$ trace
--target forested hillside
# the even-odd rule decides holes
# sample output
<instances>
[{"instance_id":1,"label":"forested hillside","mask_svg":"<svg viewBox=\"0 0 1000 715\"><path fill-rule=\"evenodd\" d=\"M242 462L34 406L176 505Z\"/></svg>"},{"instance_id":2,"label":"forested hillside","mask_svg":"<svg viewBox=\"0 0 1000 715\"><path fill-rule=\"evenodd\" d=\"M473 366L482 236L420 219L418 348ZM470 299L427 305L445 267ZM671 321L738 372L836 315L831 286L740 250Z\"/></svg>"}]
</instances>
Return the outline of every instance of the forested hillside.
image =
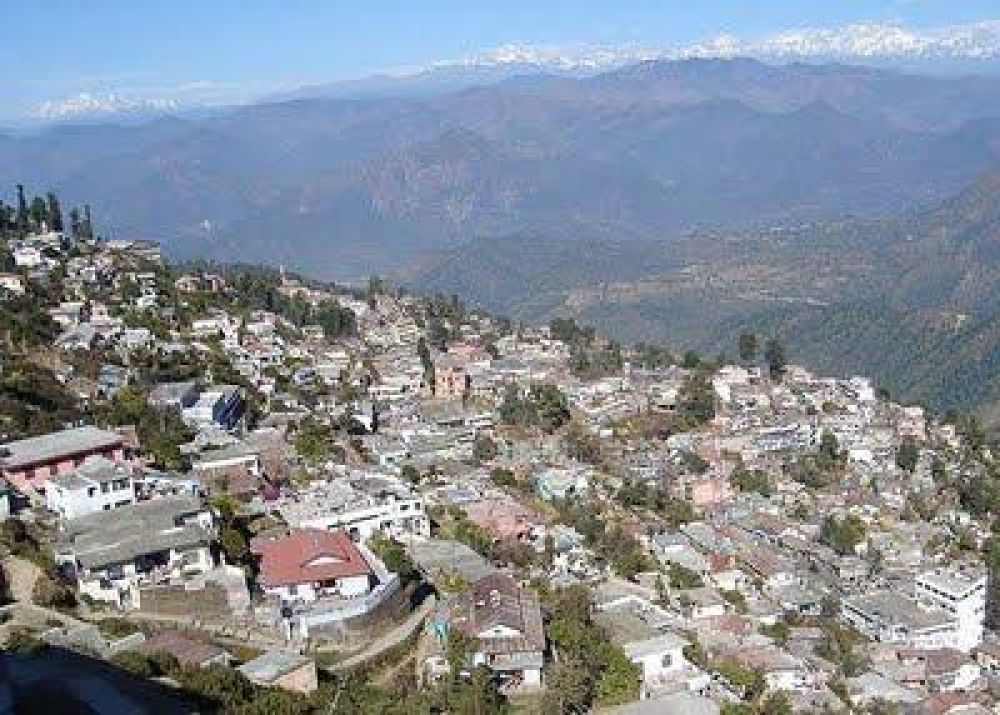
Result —
<instances>
[{"instance_id":1,"label":"forested hillside","mask_svg":"<svg viewBox=\"0 0 1000 715\"><path fill-rule=\"evenodd\" d=\"M991 412L1000 394L1000 175L992 172L952 198L928 209L910 211L893 218L828 222L758 230L700 232L675 241L623 246L594 239L572 259L563 242L541 236L480 239L444 256L439 262L409 277L414 286L447 292L453 288L496 311L533 320L546 320L555 315L572 315L624 340L663 340L671 345L732 354L738 335L746 329L781 336L792 357L825 372L871 375L894 394L941 409L975 407Z\"/></svg>"}]
</instances>

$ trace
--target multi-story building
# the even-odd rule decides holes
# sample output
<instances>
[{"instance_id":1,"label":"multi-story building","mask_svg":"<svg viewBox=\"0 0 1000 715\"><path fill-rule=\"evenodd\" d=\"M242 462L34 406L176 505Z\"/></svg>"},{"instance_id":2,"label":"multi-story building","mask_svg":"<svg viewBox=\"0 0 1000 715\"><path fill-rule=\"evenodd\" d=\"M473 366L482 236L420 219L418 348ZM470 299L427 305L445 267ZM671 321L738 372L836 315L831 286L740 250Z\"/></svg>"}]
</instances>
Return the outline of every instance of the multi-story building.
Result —
<instances>
[{"instance_id":1,"label":"multi-story building","mask_svg":"<svg viewBox=\"0 0 1000 715\"><path fill-rule=\"evenodd\" d=\"M200 393L196 402L190 407L182 411L182 415L185 422L199 428L203 427L216 426L226 429L233 429L239 422L244 412L244 402L241 388L230 385L208 387Z\"/></svg>"},{"instance_id":2,"label":"multi-story building","mask_svg":"<svg viewBox=\"0 0 1000 715\"><path fill-rule=\"evenodd\" d=\"M463 360L447 354L437 357L434 361L434 374L435 380L434 391L435 397L449 399L460 399L470 390L471 381Z\"/></svg>"},{"instance_id":3,"label":"multi-story building","mask_svg":"<svg viewBox=\"0 0 1000 715\"><path fill-rule=\"evenodd\" d=\"M926 610L917 605L916 601L901 594L882 591L844 600L841 607L841 620L875 641L913 648L928 649L954 647L957 640L957 630L955 619L945 612L937 609Z\"/></svg>"},{"instance_id":4,"label":"multi-story building","mask_svg":"<svg viewBox=\"0 0 1000 715\"><path fill-rule=\"evenodd\" d=\"M296 528L307 528L327 530L343 529L356 541L366 541L378 531L395 537L415 536L425 537L430 535L430 527L423 500L397 479L383 475L358 474L313 485L293 499L286 500L279 507L280 513L289 525Z\"/></svg>"},{"instance_id":5,"label":"multi-story building","mask_svg":"<svg viewBox=\"0 0 1000 715\"><path fill-rule=\"evenodd\" d=\"M100 511L108 511L133 504L135 500L135 490L133 477L129 471L102 456L95 455L86 458L80 466L71 472L50 477L45 483L45 495L47 508L67 521Z\"/></svg>"},{"instance_id":6,"label":"multi-story building","mask_svg":"<svg viewBox=\"0 0 1000 715\"><path fill-rule=\"evenodd\" d=\"M160 383L151 390L149 400L153 406L179 409L183 419L190 426L200 428L214 425L226 429L232 429L238 424L244 410L244 402L242 390L238 386L226 385L201 388L195 381Z\"/></svg>"},{"instance_id":7,"label":"multi-story building","mask_svg":"<svg viewBox=\"0 0 1000 715\"><path fill-rule=\"evenodd\" d=\"M966 652L983 643L987 586L987 575L980 569L965 570L949 569L938 569L920 574L916 580L916 597L918 604L925 608L931 609L935 608L948 613L955 619L957 630L955 648Z\"/></svg>"},{"instance_id":8,"label":"multi-story building","mask_svg":"<svg viewBox=\"0 0 1000 715\"><path fill-rule=\"evenodd\" d=\"M842 605L841 617L846 622L873 640L914 648L931 649L948 648L969 652L983 642L987 579L981 570L950 570L938 569L917 575L914 597L881 591L845 600Z\"/></svg>"},{"instance_id":9,"label":"multi-story building","mask_svg":"<svg viewBox=\"0 0 1000 715\"><path fill-rule=\"evenodd\" d=\"M57 562L75 574L80 593L94 599L125 607L135 607L140 605L140 589L145 586L178 582L189 576L206 572L214 566L211 546L215 538L212 515L197 497L175 495L122 507L111 512L99 511L68 522L61 542L54 549Z\"/></svg>"}]
</instances>

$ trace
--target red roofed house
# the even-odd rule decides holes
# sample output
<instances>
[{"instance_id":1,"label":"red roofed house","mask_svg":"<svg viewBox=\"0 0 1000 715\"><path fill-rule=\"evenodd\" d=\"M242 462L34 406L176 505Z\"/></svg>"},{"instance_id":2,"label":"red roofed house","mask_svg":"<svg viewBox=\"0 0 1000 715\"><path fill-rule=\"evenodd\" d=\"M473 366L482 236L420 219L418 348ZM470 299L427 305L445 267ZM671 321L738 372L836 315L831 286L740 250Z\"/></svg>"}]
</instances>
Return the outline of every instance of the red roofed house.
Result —
<instances>
[{"instance_id":1,"label":"red roofed house","mask_svg":"<svg viewBox=\"0 0 1000 715\"><path fill-rule=\"evenodd\" d=\"M259 582L265 593L276 595L286 602L312 602L322 597L335 596L350 598L364 595L370 592L376 578L373 568L356 545L344 531L333 532L313 529L293 530L289 535L273 540L253 542L252 549L260 558Z\"/></svg>"}]
</instances>

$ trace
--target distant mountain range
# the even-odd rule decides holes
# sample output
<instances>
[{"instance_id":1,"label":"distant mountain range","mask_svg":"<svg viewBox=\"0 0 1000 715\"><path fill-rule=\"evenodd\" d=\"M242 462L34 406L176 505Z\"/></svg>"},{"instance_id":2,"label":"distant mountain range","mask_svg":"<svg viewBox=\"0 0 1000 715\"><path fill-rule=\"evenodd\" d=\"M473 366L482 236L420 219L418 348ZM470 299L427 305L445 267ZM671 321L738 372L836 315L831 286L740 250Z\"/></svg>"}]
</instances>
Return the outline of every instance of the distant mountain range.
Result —
<instances>
[{"instance_id":1,"label":"distant mountain range","mask_svg":"<svg viewBox=\"0 0 1000 715\"><path fill-rule=\"evenodd\" d=\"M506 44L456 59L438 61L422 66L400 68L365 77L269 91L233 83L203 80L131 94L127 89L81 91L73 95L45 101L26 116L4 118L19 127L48 122L125 121L182 115L204 116L247 101L268 102L318 98L360 99L433 96L520 76L552 75L585 77L641 62L749 57L770 62L808 61L813 63L836 62L881 66L889 69L946 73L988 73L1000 70L1000 21L983 21L942 27L908 28L899 24L880 22L859 23L827 28L804 27L755 37L722 34L686 45L660 47L631 44L615 45L552 45Z\"/></svg>"},{"instance_id":2,"label":"distant mountain range","mask_svg":"<svg viewBox=\"0 0 1000 715\"><path fill-rule=\"evenodd\" d=\"M84 92L61 100L46 101L39 106L36 113L36 118L42 120L64 120L82 117L97 118L153 118L158 115L177 111L181 107L176 100L160 98L152 99L128 97L113 93L98 94Z\"/></svg>"},{"instance_id":3,"label":"distant mountain range","mask_svg":"<svg viewBox=\"0 0 1000 715\"><path fill-rule=\"evenodd\" d=\"M173 254L268 260L339 278L396 270L474 238L533 230L566 237L595 232L631 240L658 240L700 227L821 220L847 213L875 215L936 201L954 192L1000 160L1000 77L927 77L842 65L769 65L752 59L649 61L588 77L532 75L430 96L357 99L304 99L255 105L203 118L166 118L138 125L72 125L55 127L35 136L0 136L0 173L92 203L109 222L102 228L115 235L147 235L160 239Z\"/></svg>"}]
</instances>

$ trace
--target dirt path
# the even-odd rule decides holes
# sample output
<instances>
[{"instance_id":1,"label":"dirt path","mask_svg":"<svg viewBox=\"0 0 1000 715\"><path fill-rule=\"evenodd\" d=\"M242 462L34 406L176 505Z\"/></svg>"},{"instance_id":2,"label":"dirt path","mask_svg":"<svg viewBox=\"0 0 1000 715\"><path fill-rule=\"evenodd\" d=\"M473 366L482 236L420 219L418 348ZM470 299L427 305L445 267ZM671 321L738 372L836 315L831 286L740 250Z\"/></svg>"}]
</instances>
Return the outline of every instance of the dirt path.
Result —
<instances>
[{"instance_id":1,"label":"dirt path","mask_svg":"<svg viewBox=\"0 0 1000 715\"><path fill-rule=\"evenodd\" d=\"M410 614L404 622L396 626L389 632L358 653L328 667L327 670L334 672L348 670L392 648L406 640L416 630L421 627L425 619L433 610L435 606L435 600L434 596L428 596L414 612Z\"/></svg>"},{"instance_id":2,"label":"dirt path","mask_svg":"<svg viewBox=\"0 0 1000 715\"><path fill-rule=\"evenodd\" d=\"M34 586L41 574L39 567L27 560L14 556L7 556L3 562L3 566L9 580L11 595L14 601L21 603L31 603Z\"/></svg>"}]
</instances>

